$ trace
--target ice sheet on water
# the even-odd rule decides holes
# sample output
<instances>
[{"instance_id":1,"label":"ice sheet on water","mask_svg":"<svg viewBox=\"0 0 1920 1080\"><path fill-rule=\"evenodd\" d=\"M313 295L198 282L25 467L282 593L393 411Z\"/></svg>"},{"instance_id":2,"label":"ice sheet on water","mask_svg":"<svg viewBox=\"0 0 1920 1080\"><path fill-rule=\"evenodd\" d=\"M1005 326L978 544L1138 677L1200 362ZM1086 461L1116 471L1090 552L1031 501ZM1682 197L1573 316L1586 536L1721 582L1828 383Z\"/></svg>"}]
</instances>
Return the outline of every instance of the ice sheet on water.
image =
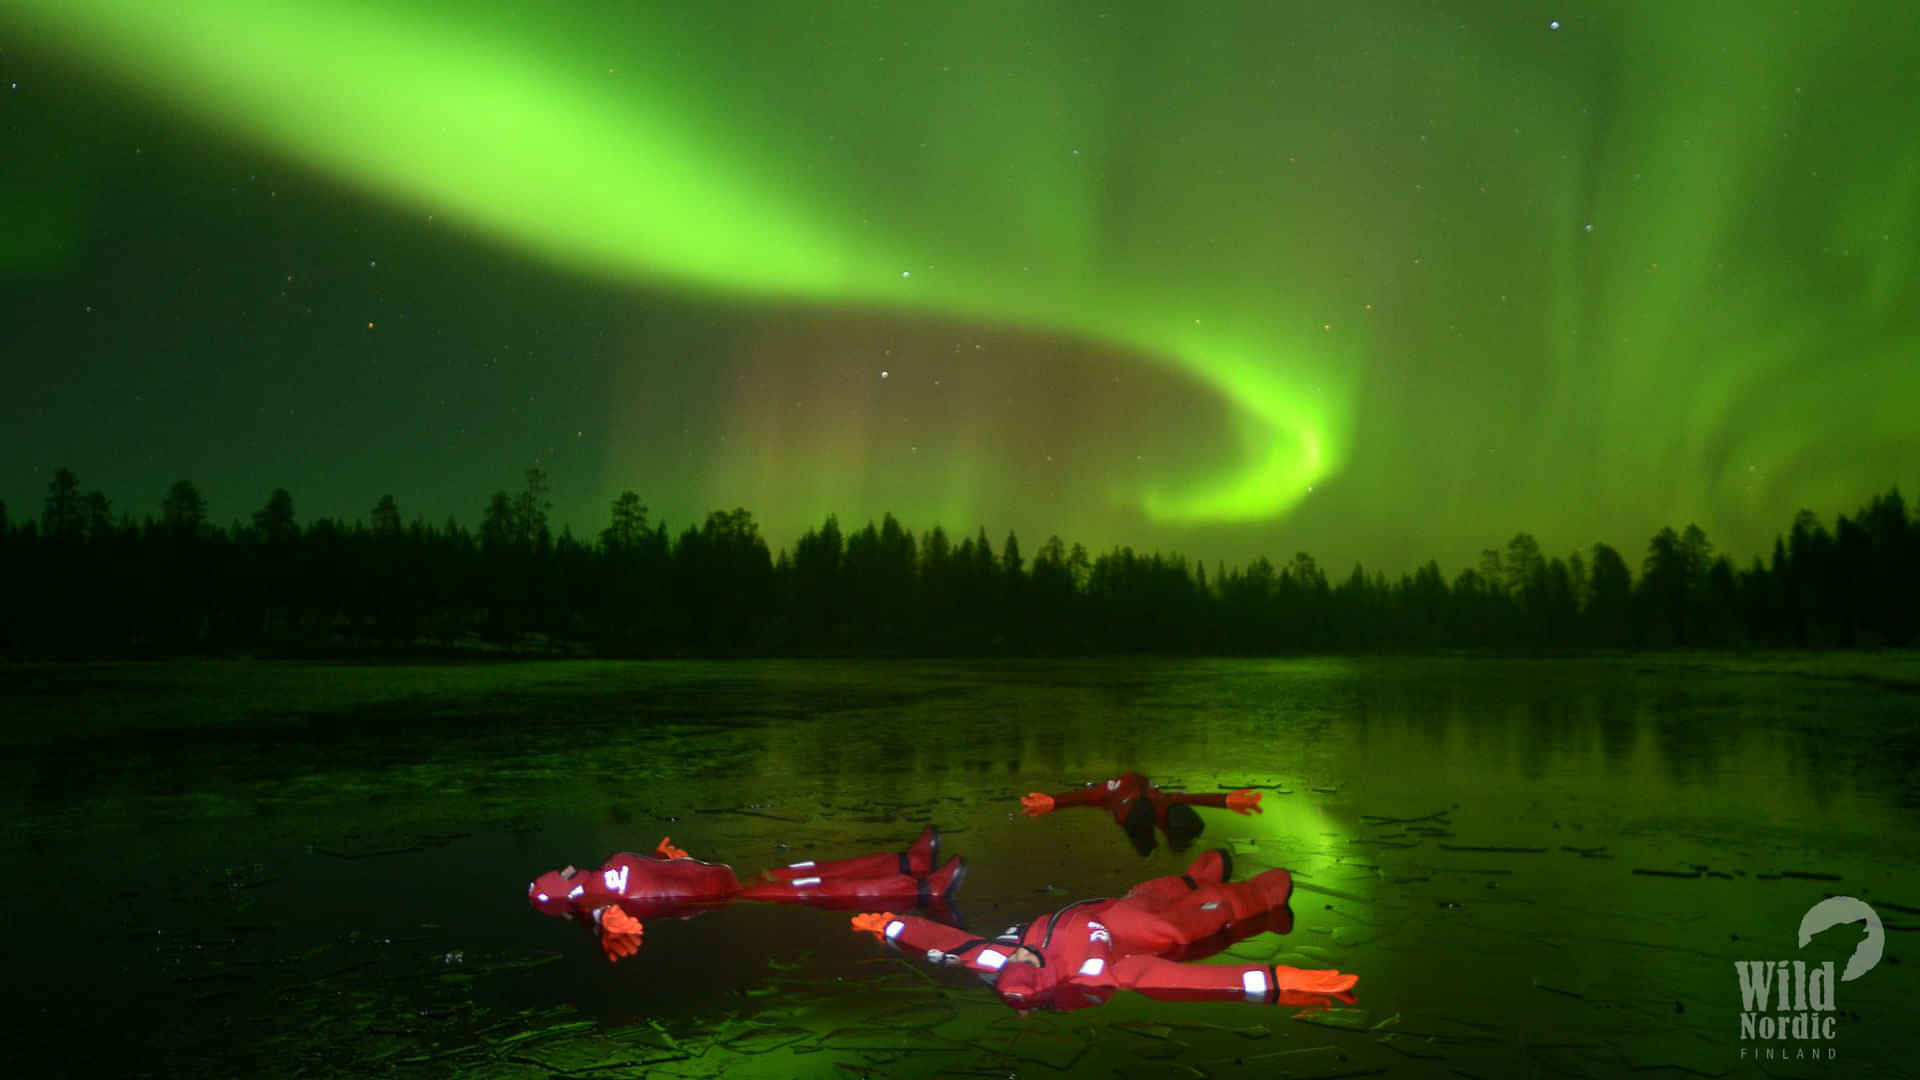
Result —
<instances>
[{"instance_id":1,"label":"ice sheet on water","mask_svg":"<svg viewBox=\"0 0 1920 1080\"><path fill-rule=\"evenodd\" d=\"M801 1027L754 1023L749 1022L723 1028L714 1041L732 1052L752 1056L791 1046L797 1043L812 1041L816 1034L813 1030Z\"/></svg>"}]
</instances>

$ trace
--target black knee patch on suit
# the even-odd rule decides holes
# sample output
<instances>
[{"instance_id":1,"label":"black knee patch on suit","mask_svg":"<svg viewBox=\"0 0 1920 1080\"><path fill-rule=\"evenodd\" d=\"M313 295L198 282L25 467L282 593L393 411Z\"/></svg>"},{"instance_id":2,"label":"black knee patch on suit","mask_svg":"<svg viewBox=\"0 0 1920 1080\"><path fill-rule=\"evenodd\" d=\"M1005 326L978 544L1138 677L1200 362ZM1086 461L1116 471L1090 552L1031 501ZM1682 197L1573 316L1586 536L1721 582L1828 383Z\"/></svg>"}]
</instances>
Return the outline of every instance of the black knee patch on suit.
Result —
<instances>
[{"instance_id":1,"label":"black knee patch on suit","mask_svg":"<svg viewBox=\"0 0 1920 1080\"><path fill-rule=\"evenodd\" d=\"M1204 824L1198 812L1190 805L1183 803L1174 803L1167 807L1166 831L1170 847L1177 853L1188 849L1204 830Z\"/></svg>"},{"instance_id":2,"label":"black knee patch on suit","mask_svg":"<svg viewBox=\"0 0 1920 1080\"><path fill-rule=\"evenodd\" d=\"M1122 826L1134 848L1143 856L1150 855L1157 845L1156 810L1149 800L1142 798L1135 802L1128 812Z\"/></svg>"}]
</instances>

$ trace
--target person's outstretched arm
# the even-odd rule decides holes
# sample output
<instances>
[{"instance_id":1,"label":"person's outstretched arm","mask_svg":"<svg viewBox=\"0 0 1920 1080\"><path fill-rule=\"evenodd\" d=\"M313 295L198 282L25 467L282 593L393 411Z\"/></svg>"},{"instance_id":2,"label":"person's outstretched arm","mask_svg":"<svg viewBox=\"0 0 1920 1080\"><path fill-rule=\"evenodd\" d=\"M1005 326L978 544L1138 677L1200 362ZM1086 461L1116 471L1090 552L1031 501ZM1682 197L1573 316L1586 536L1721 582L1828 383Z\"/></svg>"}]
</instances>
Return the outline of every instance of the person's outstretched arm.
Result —
<instances>
[{"instance_id":1,"label":"person's outstretched arm","mask_svg":"<svg viewBox=\"0 0 1920 1080\"><path fill-rule=\"evenodd\" d=\"M1182 803L1195 806L1228 808L1243 815L1264 812L1260 805L1261 793L1250 789L1238 789L1231 792L1194 793L1178 792L1161 792L1159 798L1167 804Z\"/></svg>"},{"instance_id":2,"label":"person's outstretched arm","mask_svg":"<svg viewBox=\"0 0 1920 1080\"><path fill-rule=\"evenodd\" d=\"M880 912L858 914L851 919L851 928L857 932L867 932L908 952L922 954L930 963L961 965L977 973L996 974L1009 960L1016 945L985 940L943 923L916 916Z\"/></svg>"},{"instance_id":3,"label":"person's outstretched arm","mask_svg":"<svg viewBox=\"0 0 1920 1080\"><path fill-rule=\"evenodd\" d=\"M1182 1001L1205 1000L1241 1000L1258 1003L1301 1005L1321 1004L1326 997L1349 1001L1357 976L1333 970L1308 970L1276 965L1181 963L1136 953L1114 962L1111 973L1115 984L1158 1000Z\"/></svg>"},{"instance_id":4,"label":"person's outstretched arm","mask_svg":"<svg viewBox=\"0 0 1920 1080\"><path fill-rule=\"evenodd\" d=\"M1060 808L1083 806L1104 806L1112 786L1110 782L1091 784L1079 789L1052 795L1036 792L1026 794L1021 798L1023 812L1032 817L1038 817Z\"/></svg>"}]
</instances>

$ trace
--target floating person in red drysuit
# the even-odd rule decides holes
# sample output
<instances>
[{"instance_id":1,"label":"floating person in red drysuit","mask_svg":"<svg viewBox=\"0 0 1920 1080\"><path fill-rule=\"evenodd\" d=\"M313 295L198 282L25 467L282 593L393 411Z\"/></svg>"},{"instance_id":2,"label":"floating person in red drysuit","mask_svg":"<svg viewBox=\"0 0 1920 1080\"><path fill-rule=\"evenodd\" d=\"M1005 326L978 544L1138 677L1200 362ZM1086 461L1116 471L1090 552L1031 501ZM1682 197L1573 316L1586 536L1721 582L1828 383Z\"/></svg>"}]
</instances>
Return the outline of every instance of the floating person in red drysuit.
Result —
<instances>
[{"instance_id":1,"label":"floating person in red drysuit","mask_svg":"<svg viewBox=\"0 0 1920 1080\"><path fill-rule=\"evenodd\" d=\"M1036 792L1022 796L1023 811L1034 818L1063 807L1100 806L1107 810L1124 830L1137 851L1143 856L1151 854L1156 844L1155 829L1167 835L1169 845L1176 853L1186 851L1205 828L1194 806L1225 807L1240 814L1261 813L1260 793L1250 789L1200 794L1163 791L1142 774L1130 773L1055 796Z\"/></svg>"},{"instance_id":2,"label":"floating person in red drysuit","mask_svg":"<svg viewBox=\"0 0 1920 1080\"><path fill-rule=\"evenodd\" d=\"M943 904L965 877L965 857L956 857L937 869L939 831L929 825L909 849L825 862L804 861L768 870L743 885L728 865L695 859L663 837L653 855L615 853L599 870L583 872L572 866L547 872L528 885L528 902L544 914L572 918L593 927L610 962L636 954L642 944L643 918L688 917L738 899L847 908L882 900L909 901L925 908Z\"/></svg>"},{"instance_id":3,"label":"floating person in red drysuit","mask_svg":"<svg viewBox=\"0 0 1920 1080\"><path fill-rule=\"evenodd\" d=\"M1268 964L1187 964L1263 930L1290 931L1291 874L1281 869L1269 870L1244 883L1229 883L1232 857L1222 849L1203 854L1184 874L1153 879L1135 886L1124 898L1079 901L987 940L930 919L887 912L859 914L852 919L852 929L866 932L935 963L962 966L991 982L1005 1003L1023 1012L1037 1007L1071 1010L1105 1003L1116 989L1128 989L1159 1000L1232 1000L1311 1007L1338 1001L1352 1003L1357 976L1333 970L1307 970Z\"/></svg>"}]
</instances>

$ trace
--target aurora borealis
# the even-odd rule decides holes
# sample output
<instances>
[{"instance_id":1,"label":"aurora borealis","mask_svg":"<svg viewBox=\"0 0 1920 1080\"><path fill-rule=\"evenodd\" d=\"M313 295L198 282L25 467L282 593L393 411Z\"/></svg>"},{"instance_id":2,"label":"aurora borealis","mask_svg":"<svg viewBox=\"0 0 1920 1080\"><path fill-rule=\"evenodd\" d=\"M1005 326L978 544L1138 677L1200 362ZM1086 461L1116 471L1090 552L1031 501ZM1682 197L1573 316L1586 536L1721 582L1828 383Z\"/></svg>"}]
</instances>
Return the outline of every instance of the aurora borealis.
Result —
<instances>
[{"instance_id":1,"label":"aurora borealis","mask_svg":"<svg viewBox=\"0 0 1920 1080\"><path fill-rule=\"evenodd\" d=\"M486 497L536 461L552 472L556 521L591 534L626 487L677 528L714 507L747 506L777 547L831 511L855 522L892 510L909 525L1166 549L1232 561L1296 551L1398 571L1431 556L1453 569L1522 528L1556 551L1604 539L1633 554L1660 525L1696 521L1737 557L1757 553L1801 506L1828 514L1919 478L1920 322L1913 274L1920 237L1920 32L1901 3L1812 8L1641 3L1548 10L1524 4L1230 5L1176 13L1162 5L579 4L11 0L0 10L8 154L0 267L10 368L0 498L26 516L60 464L138 515L180 476L200 482L219 521L247 516L283 485L303 516L359 516L390 491L406 514L474 521Z\"/></svg>"}]
</instances>

